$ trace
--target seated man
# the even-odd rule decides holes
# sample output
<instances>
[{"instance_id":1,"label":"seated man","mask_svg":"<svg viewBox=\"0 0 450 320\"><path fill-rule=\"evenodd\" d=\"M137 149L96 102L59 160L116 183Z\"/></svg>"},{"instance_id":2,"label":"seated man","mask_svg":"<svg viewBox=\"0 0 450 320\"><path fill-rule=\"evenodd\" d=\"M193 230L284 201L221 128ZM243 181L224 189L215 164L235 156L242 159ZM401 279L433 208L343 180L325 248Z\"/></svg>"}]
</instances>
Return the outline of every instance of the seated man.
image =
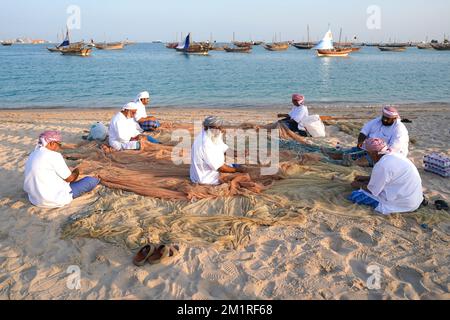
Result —
<instances>
[{"instance_id":1,"label":"seated man","mask_svg":"<svg viewBox=\"0 0 450 320\"><path fill-rule=\"evenodd\" d=\"M218 185L220 182L220 173L232 173L243 172L243 169L239 168L231 167L225 164L225 153L228 149L228 146L222 141L223 134L222 130L223 126L223 121L213 116L208 116L203 123L203 130L196 138L193 144L191 154L190 177L191 181L194 183L209 185Z\"/></svg>"},{"instance_id":2,"label":"seated man","mask_svg":"<svg viewBox=\"0 0 450 320\"><path fill-rule=\"evenodd\" d=\"M150 99L149 93L146 91L139 93L134 102L137 104L137 111L134 118L138 124L138 130L141 132L148 131L152 131L160 127L160 124L155 117L147 115L146 111L146 107L149 103Z\"/></svg>"},{"instance_id":3,"label":"seated man","mask_svg":"<svg viewBox=\"0 0 450 320\"><path fill-rule=\"evenodd\" d=\"M408 155L409 139L408 131L405 125L401 121L400 116L396 108L389 106L385 106L382 111L382 116L368 122L362 129L358 139L358 146L360 149L364 142L368 138L380 138L385 141L390 152L397 153L406 157Z\"/></svg>"},{"instance_id":4,"label":"seated man","mask_svg":"<svg viewBox=\"0 0 450 320\"><path fill-rule=\"evenodd\" d=\"M39 136L38 146L30 155L25 166L25 178L23 188L28 195L30 202L35 206L47 208L53 208L62 207L68 204L74 199L79 197L83 194L92 190L97 186L100 180L93 177L86 177L76 182L79 175L79 169L71 171L68 167L59 151L61 147L62 138L60 132L56 131L46 131Z\"/></svg>"},{"instance_id":5,"label":"seated man","mask_svg":"<svg viewBox=\"0 0 450 320\"><path fill-rule=\"evenodd\" d=\"M383 139L377 138L367 138L364 143L364 148L375 163L372 173L370 177L356 177L355 181L352 183L352 187L361 189L358 191L354 191L348 199L355 203L367 205L372 207L377 211L385 215L396 213L411 212L417 210L420 206L424 199L422 188L422 182L418 171L414 164L408 159L398 153L392 153Z\"/></svg>"},{"instance_id":6,"label":"seated man","mask_svg":"<svg viewBox=\"0 0 450 320\"><path fill-rule=\"evenodd\" d=\"M364 125L359 135L357 146L343 152L324 152L332 158L336 160L344 160L344 164L350 165L354 160L356 164L363 166L373 166L373 163L367 153L362 147L365 140L369 138L382 138L387 144L389 152L397 153L406 157L408 154L409 138L408 131L404 124L402 123L398 112L396 108L389 106L385 106L382 111L382 116L376 118Z\"/></svg>"},{"instance_id":7,"label":"seated man","mask_svg":"<svg viewBox=\"0 0 450 320\"><path fill-rule=\"evenodd\" d=\"M307 117L308 117L309 113L308 114L308 109L304 104L304 96L297 94L292 94L292 102L294 106L289 114L279 114L278 117L287 117L281 121L285 123L290 130L297 133L301 136L305 137L309 136L305 128L302 124L302 120Z\"/></svg>"},{"instance_id":8,"label":"seated man","mask_svg":"<svg viewBox=\"0 0 450 320\"><path fill-rule=\"evenodd\" d=\"M144 150L145 140L154 143L159 143L157 140L149 136L143 135L137 130L134 118L138 108L137 104L133 102L130 102L123 107L121 111L116 114L112 119L109 126L109 144L115 151L128 150Z\"/></svg>"}]
</instances>

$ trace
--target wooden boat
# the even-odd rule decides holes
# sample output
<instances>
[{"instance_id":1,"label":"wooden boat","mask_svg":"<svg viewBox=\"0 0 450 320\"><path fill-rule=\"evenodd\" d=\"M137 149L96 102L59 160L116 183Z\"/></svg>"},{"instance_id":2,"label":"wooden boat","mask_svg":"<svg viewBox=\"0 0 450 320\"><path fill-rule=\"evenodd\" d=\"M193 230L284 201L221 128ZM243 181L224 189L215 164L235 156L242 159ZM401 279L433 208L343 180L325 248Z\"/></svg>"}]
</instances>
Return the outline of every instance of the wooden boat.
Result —
<instances>
[{"instance_id":1,"label":"wooden boat","mask_svg":"<svg viewBox=\"0 0 450 320\"><path fill-rule=\"evenodd\" d=\"M178 42L170 42L172 43L167 43L166 46L166 48L171 49L176 49L177 45L178 47Z\"/></svg>"},{"instance_id":2,"label":"wooden boat","mask_svg":"<svg viewBox=\"0 0 450 320\"><path fill-rule=\"evenodd\" d=\"M266 44L263 46L266 50L273 51L284 51L288 49L289 47L289 43L287 42L274 42L276 43Z\"/></svg>"},{"instance_id":3,"label":"wooden boat","mask_svg":"<svg viewBox=\"0 0 450 320\"><path fill-rule=\"evenodd\" d=\"M250 53L252 49L251 47L241 47L231 48L226 46L223 48L226 52L235 53Z\"/></svg>"},{"instance_id":4,"label":"wooden boat","mask_svg":"<svg viewBox=\"0 0 450 320\"><path fill-rule=\"evenodd\" d=\"M420 43L422 44L418 44L417 47L417 48L422 50L427 49L433 49L432 44L430 43Z\"/></svg>"},{"instance_id":5,"label":"wooden boat","mask_svg":"<svg viewBox=\"0 0 450 320\"><path fill-rule=\"evenodd\" d=\"M301 43L294 43L291 45L298 49L303 50L309 50L313 48L314 46L315 45L311 43L307 43L303 42L304 43L299 42Z\"/></svg>"},{"instance_id":6,"label":"wooden boat","mask_svg":"<svg viewBox=\"0 0 450 320\"><path fill-rule=\"evenodd\" d=\"M336 48L332 49L318 49L317 52L318 56L321 57L347 57L349 54L353 52L353 49L351 48Z\"/></svg>"},{"instance_id":7,"label":"wooden boat","mask_svg":"<svg viewBox=\"0 0 450 320\"><path fill-rule=\"evenodd\" d=\"M313 48L314 46L315 45L310 42L310 38L309 25L307 25L307 42L304 42L292 43L292 47L293 46L298 49L303 50L309 50Z\"/></svg>"},{"instance_id":8,"label":"wooden boat","mask_svg":"<svg viewBox=\"0 0 450 320\"><path fill-rule=\"evenodd\" d=\"M51 47L47 47L47 50L51 52L60 52L60 48L56 46L52 48Z\"/></svg>"},{"instance_id":9,"label":"wooden boat","mask_svg":"<svg viewBox=\"0 0 450 320\"><path fill-rule=\"evenodd\" d=\"M320 57L346 57L355 50L352 49L354 48L336 47L334 46L333 41L333 36L331 30L329 30L325 35L324 37L313 49L317 50L317 56Z\"/></svg>"},{"instance_id":10,"label":"wooden boat","mask_svg":"<svg viewBox=\"0 0 450 320\"><path fill-rule=\"evenodd\" d=\"M253 46L253 42L245 42L233 41L233 43L236 47L243 48L251 47Z\"/></svg>"},{"instance_id":11,"label":"wooden boat","mask_svg":"<svg viewBox=\"0 0 450 320\"><path fill-rule=\"evenodd\" d=\"M189 33L186 38L183 45L179 45L176 49L177 52L180 52L184 54L193 55L208 55L209 53L209 46L207 47L197 43L191 43L190 38L190 33Z\"/></svg>"},{"instance_id":12,"label":"wooden boat","mask_svg":"<svg viewBox=\"0 0 450 320\"><path fill-rule=\"evenodd\" d=\"M3 41L0 43L4 46L12 46L13 44L13 42L11 41Z\"/></svg>"},{"instance_id":13,"label":"wooden boat","mask_svg":"<svg viewBox=\"0 0 450 320\"><path fill-rule=\"evenodd\" d=\"M100 50L121 50L123 49L125 45L123 42L118 42L108 43L104 42L106 43L95 43L95 47Z\"/></svg>"},{"instance_id":14,"label":"wooden boat","mask_svg":"<svg viewBox=\"0 0 450 320\"><path fill-rule=\"evenodd\" d=\"M92 48L84 47L80 48L76 47L72 47L68 46L70 47L61 48L59 52L64 55L81 56L85 57L90 55L92 51Z\"/></svg>"},{"instance_id":15,"label":"wooden boat","mask_svg":"<svg viewBox=\"0 0 450 320\"><path fill-rule=\"evenodd\" d=\"M217 46L219 47L213 46L214 47L210 48L210 51L224 51L225 49L225 47L223 46Z\"/></svg>"},{"instance_id":16,"label":"wooden boat","mask_svg":"<svg viewBox=\"0 0 450 320\"><path fill-rule=\"evenodd\" d=\"M445 43L432 43L431 45L433 49L441 51L450 51L450 43L446 42L448 43L443 42Z\"/></svg>"},{"instance_id":17,"label":"wooden boat","mask_svg":"<svg viewBox=\"0 0 450 320\"><path fill-rule=\"evenodd\" d=\"M385 46L381 46L379 47L378 47L380 51L387 52L402 52L406 51L406 47L399 47Z\"/></svg>"}]
</instances>

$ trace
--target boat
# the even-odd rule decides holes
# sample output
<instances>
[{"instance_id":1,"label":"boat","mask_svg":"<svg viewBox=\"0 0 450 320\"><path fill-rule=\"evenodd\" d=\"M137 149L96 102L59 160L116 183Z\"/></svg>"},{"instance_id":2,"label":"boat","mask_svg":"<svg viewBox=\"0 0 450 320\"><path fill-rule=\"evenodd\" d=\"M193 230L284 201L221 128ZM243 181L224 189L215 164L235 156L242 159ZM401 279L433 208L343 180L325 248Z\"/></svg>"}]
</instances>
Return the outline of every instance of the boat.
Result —
<instances>
[{"instance_id":1,"label":"boat","mask_svg":"<svg viewBox=\"0 0 450 320\"><path fill-rule=\"evenodd\" d=\"M13 45L13 41L3 41L0 43L4 46L12 46Z\"/></svg>"},{"instance_id":2,"label":"boat","mask_svg":"<svg viewBox=\"0 0 450 320\"><path fill-rule=\"evenodd\" d=\"M320 57L346 57L351 53L353 52L353 48L344 48L334 47L333 40L333 38L331 30L328 30L324 37L313 49L317 51L317 56Z\"/></svg>"},{"instance_id":3,"label":"boat","mask_svg":"<svg viewBox=\"0 0 450 320\"><path fill-rule=\"evenodd\" d=\"M223 48L226 52L235 53L250 53L252 49L251 47L239 47L231 48L226 46Z\"/></svg>"},{"instance_id":4,"label":"boat","mask_svg":"<svg viewBox=\"0 0 450 320\"><path fill-rule=\"evenodd\" d=\"M262 41L252 41L252 43L254 46L258 46L262 44L264 42Z\"/></svg>"},{"instance_id":5,"label":"boat","mask_svg":"<svg viewBox=\"0 0 450 320\"><path fill-rule=\"evenodd\" d=\"M176 51L184 54L191 55L208 55L209 53L209 46L207 47L197 43L191 43L190 36L190 32L185 39L184 44L177 47L176 46Z\"/></svg>"},{"instance_id":6,"label":"boat","mask_svg":"<svg viewBox=\"0 0 450 320\"><path fill-rule=\"evenodd\" d=\"M401 47L385 46L381 46L377 48L380 49L378 50L385 52L402 52L406 51L406 47Z\"/></svg>"},{"instance_id":7,"label":"boat","mask_svg":"<svg viewBox=\"0 0 450 320\"><path fill-rule=\"evenodd\" d=\"M172 43L167 43L166 46L166 48L171 49L176 49L179 44L177 43L179 42L170 42Z\"/></svg>"},{"instance_id":8,"label":"boat","mask_svg":"<svg viewBox=\"0 0 450 320\"><path fill-rule=\"evenodd\" d=\"M441 51L449 51L450 49L450 44L448 40L446 38L444 34L444 41L443 43L439 43L437 40L433 40L430 45L431 45L433 49Z\"/></svg>"},{"instance_id":9,"label":"boat","mask_svg":"<svg viewBox=\"0 0 450 320\"><path fill-rule=\"evenodd\" d=\"M430 44L432 43L420 43L422 44L418 44L417 47L419 49L433 49L432 45Z\"/></svg>"},{"instance_id":10,"label":"boat","mask_svg":"<svg viewBox=\"0 0 450 320\"><path fill-rule=\"evenodd\" d=\"M82 48L74 47L69 47L71 46L67 47L61 48L59 52L64 55L83 56L83 57L90 56L91 52L92 52L92 48L86 47L80 47Z\"/></svg>"},{"instance_id":11,"label":"boat","mask_svg":"<svg viewBox=\"0 0 450 320\"><path fill-rule=\"evenodd\" d=\"M121 50L124 48L125 44L122 42L115 42L109 43L103 42L105 43L95 43L95 47L100 50Z\"/></svg>"},{"instance_id":12,"label":"boat","mask_svg":"<svg viewBox=\"0 0 450 320\"><path fill-rule=\"evenodd\" d=\"M225 47L223 46L212 46L214 47L210 48L210 51L225 51Z\"/></svg>"},{"instance_id":13,"label":"boat","mask_svg":"<svg viewBox=\"0 0 450 320\"><path fill-rule=\"evenodd\" d=\"M275 42L270 44L266 44L263 46L266 50L273 51L284 51L288 49L289 47L289 43L287 42Z\"/></svg>"},{"instance_id":14,"label":"boat","mask_svg":"<svg viewBox=\"0 0 450 320\"><path fill-rule=\"evenodd\" d=\"M303 50L309 50L313 48L314 46L315 45L310 42L310 38L309 25L307 25L307 42L300 42L294 43L291 45L298 49Z\"/></svg>"},{"instance_id":15,"label":"boat","mask_svg":"<svg viewBox=\"0 0 450 320\"><path fill-rule=\"evenodd\" d=\"M298 49L303 50L309 50L313 48L314 46L314 44L305 42L301 42L297 43L294 43L291 45Z\"/></svg>"},{"instance_id":16,"label":"boat","mask_svg":"<svg viewBox=\"0 0 450 320\"><path fill-rule=\"evenodd\" d=\"M253 42L245 42L233 41L233 44L237 47L241 48L245 48L252 47L253 46Z\"/></svg>"},{"instance_id":17,"label":"boat","mask_svg":"<svg viewBox=\"0 0 450 320\"><path fill-rule=\"evenodd\" d=\"M85 44L83 41L79 42L71 43L70 41L70 37L69 30L67 29L65 37L62 42L62 43L57 46L53 47L47 47L47 50L51 52L61 52L61 49L66 48L76 49L77 48L81 48L85 46Z\"/></svg>"}]
</instances>

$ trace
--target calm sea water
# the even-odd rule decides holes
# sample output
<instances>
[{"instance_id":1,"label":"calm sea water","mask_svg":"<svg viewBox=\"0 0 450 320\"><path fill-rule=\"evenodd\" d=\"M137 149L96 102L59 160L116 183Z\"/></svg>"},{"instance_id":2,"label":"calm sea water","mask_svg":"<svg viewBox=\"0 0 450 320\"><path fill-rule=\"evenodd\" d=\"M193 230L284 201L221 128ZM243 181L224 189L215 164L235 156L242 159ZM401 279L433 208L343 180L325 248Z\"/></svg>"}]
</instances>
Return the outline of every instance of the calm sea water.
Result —
<instances>
[{"instance_id":1,"label":"calm sea water","mask_svg":"<svg viewBox=\"0 0 450 320\"><path fill-rule=\"evenodd\" d=\"M317 58L314 51L305 51L292 48L285 52L271 52L256 46L251 54L237 54L211 51L210 56L187 56L165 48L163 44L137 44L126 47L124 51L104 51L94 50L92 56L87 58L66 56L48 52L43 45L14 45L10 47L0 46L0 107L97 107L120 106L129 101L141 90L151 91L153 106L254 106L289 105L291 93L296 92L305 94L309 103L397 103L450 102L450 52L443 52L410 48L405 53L384 53L375 48L366 47L348 58Z\"/></svg>"}]
</instances>

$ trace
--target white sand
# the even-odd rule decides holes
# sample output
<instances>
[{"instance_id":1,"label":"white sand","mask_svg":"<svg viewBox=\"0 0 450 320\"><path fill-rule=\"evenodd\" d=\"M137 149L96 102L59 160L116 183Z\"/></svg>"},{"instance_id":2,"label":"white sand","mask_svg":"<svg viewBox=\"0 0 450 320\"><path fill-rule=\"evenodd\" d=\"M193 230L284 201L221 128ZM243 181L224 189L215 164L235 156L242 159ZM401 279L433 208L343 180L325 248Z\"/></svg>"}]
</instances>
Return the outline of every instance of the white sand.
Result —
<instances>
[{"instance_id":1,"label":"white sand","mask_svg":"<svg viewBox=\"0 0 450 320\"><path fill-rule=\"evenodd\" d=\"M60 110L0 111L0 233L0 299L279 299L450 299L450 217L423 229L416 220L408 216L381 217L375 214L355 217L317 207L303 217L299 226L261 227L251 238L249 246L238 250L220 250L213 246L181 246L180 255L166 265L147 265L139 269L131 263L133 252L126 248L97 240L84 238L61 241L61 226L71 214L78 212L95 199L95 193L76 200L66 208L51 210L40 209L30 205L22 188L24 164L29 153L34 147L38 134L47 129L62 129L66 141L76 143L94 120L108 123L115 110ZM411 137L417 141L411 148L410 156L420 170L427 197L450 201L450 180L422 171L422 156L431 151L450 153L450 110L448 106L435 105L421 108L410 106L401 108L402 116L414 120L413 124L408 125ZM206 114L214 113L231 120L265 123L275 120L274 115L283 110L255 109L216 110L155 109L155 114L164 121L202 119ZM367 117L375 116L380 108L349 108L316 109L321 115L361 115ZM81 270L81 290L70 290L67 286L67 267L77 265ZM381 273L380 289L369 289L366 282L370 275L366 272L369 265L378 265ZM328 140L333 144L338 141L349 147L355 139L331 127L336 136Z\"/></svg>"}]
</instances>

